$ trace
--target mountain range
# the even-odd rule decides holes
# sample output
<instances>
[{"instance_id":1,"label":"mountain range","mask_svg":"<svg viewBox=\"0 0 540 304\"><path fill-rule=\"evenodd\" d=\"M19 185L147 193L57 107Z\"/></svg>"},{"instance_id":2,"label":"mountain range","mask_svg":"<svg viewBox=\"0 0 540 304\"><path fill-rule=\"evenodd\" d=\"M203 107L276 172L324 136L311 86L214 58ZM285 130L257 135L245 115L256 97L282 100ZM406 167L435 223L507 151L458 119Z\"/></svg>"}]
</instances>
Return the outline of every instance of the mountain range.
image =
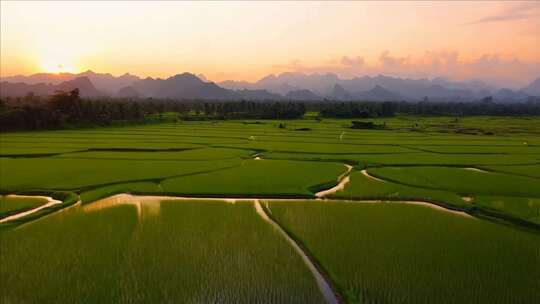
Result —
<instances>
[{"instance_id":1,"label":"mountain range","mask_svg":"<svg viewBox=\"0 0 540 304\"><path fill-rule=\"evenodd\" d=\"M126 74L116 77L107 73L96 73L90 70L79 74L65 73L57 74L41 73L28 76L20 76L2 77L0 85L0 96L25 96L29 91L37 95L51 95L57 90L65 90L78 87L84 97L98 97L103 96L137 98L202 99L228 100L235 99L258 100L293 100L314 101L327 99L344 101L353 100L386 101L398 101L402 100L415 101L427 99L431 101L468 101L481 99L491 95L497 101L513 102L526 100L531 96L540 96L540 78L519 90L496 87L480 81L451 81L441 77L430 79L413 79L393 77L381 75L373 77L367 76L344 79L332 73L320 74L285 73L277 75L269 75L255 82L237 81L228 80L217 83L209 81L202 75L187 73L178 74L165 79L148 77L143 79L131 74Z\"/></svg>"},{"instance_id":2,"label":"mountain range","mask_svg":"<svg viewBox=\"0 0 540 304\"><path fill-rule=\"evenodd\" d=\"M82 97L88 97L86 98L105 96L105 95L97 89L88 77L77 77L77 78L64 81L57 84L47 83L39 82L41 83L30 84L19 82L15 83L4 81L0 82L0 97L21 97L25 96L29 93L39 96L48 96L53 94L57 91L69 91L78 88Z\"/></svg>"}]
</instances>

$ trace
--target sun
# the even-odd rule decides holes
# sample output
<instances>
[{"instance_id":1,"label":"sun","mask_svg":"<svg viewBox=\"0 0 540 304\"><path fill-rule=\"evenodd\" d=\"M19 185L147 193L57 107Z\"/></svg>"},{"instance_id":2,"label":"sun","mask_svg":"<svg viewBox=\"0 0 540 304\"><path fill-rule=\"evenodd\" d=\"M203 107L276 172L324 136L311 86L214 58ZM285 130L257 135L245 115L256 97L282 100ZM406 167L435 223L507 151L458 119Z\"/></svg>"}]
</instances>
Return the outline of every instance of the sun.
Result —
<instances>
[{"instance_id":1,"label":"sun","mask_svg":"<svg viewBox=\"0 0 540 304\"><path fill-rule=\"evenodd\" d=\"M41 67L44 72L57 74L64 73L72 73L77 72L78 69L71 62L67 61L56 60L52 59L54 60L44 60L41 65L43 66Z\"/></svg>"},{"instance_id":2,"label":"sun","mask_svg":"<svg viewBox=\"0 0 540 304\"><path fill-rule=\"evenodd\" d=\"M78 57L76 52L67 50L67 48L62 48L57 47L53 48L45 49L41 51L39 56L40 68L43 72L50 73L58 74L63 73L75 73L79 71L78 65L76 65Z\"/></svg>"}]
</instances>

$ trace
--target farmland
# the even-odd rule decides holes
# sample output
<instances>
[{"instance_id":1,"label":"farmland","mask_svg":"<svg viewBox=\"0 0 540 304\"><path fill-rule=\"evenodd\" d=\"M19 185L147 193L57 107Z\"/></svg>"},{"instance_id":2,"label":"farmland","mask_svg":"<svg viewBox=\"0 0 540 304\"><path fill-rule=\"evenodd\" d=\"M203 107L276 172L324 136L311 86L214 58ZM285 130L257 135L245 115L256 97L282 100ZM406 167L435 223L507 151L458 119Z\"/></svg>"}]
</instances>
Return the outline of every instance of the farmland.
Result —
<instances>
[{"instance_id":1,"label":"farmland","mask_svg":"<svg viewBox=\"0 0 540 304\"><path fill-rule=\"evenodd\" d=\"M4 196L0 196L0 219L6 217L11 214L15 214L23 211L32 209L40 206L46 204L47 200L42 198L24 197L23 198L17 197Z\"/></svg>"},{"instance_id":2,"label":"farmland","mask_svg":"<svg viewBox=\"0 0 540 304\"><path fill-rule=\"evenodd\" d=\"M351 129L351 120L312 118L297 120L260 120L174 121L141 125L0 134L0 190L2 194L47 195L64 202L7 223L0 223L0 266L2 302L100 302L169 302L176 298L192 302L274 302L316 303L324 301L309 270L287 241L258 216L252 203L257 199L264 202L270 216L301 245L345 302L427 303L431 302L528 303L540 297L536 268L540 267L540 175L540 125L535 117L424 117L404 116L370 120L387 127L379 130ZM18 212L39 206L39 201L1 200L1 212ZM468 215L463 217L423 206L413 206L402 201L422 202ZM316 201L316 193L334 187L341 181L344 188ZM133 198L114 195L123 193L157 197ZM171 200L156 196L181 197L190 199ZM57 273L66 273L59 280Z\"/></svg>"},{"instance_id":3,"label":"farmland","mask_svg":"<svg viewBox=\"0 0 540 304\"><path fill-rule=\"evenodd\" d=\"M250 303L271 299L276 302L303 303L323 303L314 281L300 259L283 239L259 218L250 203L228 204L224 202L137 200L123 202L121 198L113 198L93 204L78 205L10 233L0 235L3 248L0 254L3 263L0 272L4 284L0 287L2 302L51 302L62 303L85 302L101 303L105 301L116 302L169 302L179 299L197 303L221 302ZM26 267L31 267L32 271L20 271Z\"/></svg>"},{"instance_id":4,"label":"farmland","mask_svg":"<svg viewBox=\"0 0 540 304\"><path fill-rule=\"evenodd\" d=\"M540 274L535 270L540 268L540 237L486 221L447 213L424 206L407 205L403 203L299 202L269 202L269 208L275 219L305 244L309 250L325 268L349 301L353 303L432 303L434 298L439 303L527 303L540 297Z\"/></svg>"}]
</instances>

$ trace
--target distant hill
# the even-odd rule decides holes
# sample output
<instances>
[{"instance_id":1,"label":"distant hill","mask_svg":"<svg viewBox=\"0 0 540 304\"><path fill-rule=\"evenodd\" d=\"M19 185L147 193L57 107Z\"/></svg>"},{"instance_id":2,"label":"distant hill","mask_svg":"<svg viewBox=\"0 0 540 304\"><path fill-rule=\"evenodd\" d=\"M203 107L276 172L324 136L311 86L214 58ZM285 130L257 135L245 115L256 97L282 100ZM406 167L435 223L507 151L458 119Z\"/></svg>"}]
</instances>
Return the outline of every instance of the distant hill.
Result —
<instances>
[{"instance_id":1,"label":"distant hill","mask_svg":"<svg viewBox=\"0 0 540 304\"><path fill-rule=\"evenodd\" d=\"M74 79L82 77L87 77L102 94L113 95L122 88L130 85L141 78L127 73L118 77L116 77L108 73L96 73L90 70L78 74L68 73L61 73L57 74L51 73L40 73L27 76L20 75L7 77L2 77L1 80L13 83L37 84L41 83L46 84L52 84L56 85L66 81L74 80Z\"/></svg>"},{"instance_id":2,"label":"distant hill","mask_svg":"<svg viewBox=\"0 0 540 304\"><path fill-rule=\"evenodd\" d=\"M96 73L89 70L80 74L64 73L57 74L41 73L25 76L2 77L2 96L22 96L31 91L38 95L51 95L60 85L72 87L71 81L79 82L82 96L89 97L101 96L184 99L204 99L227 100L237 99L256 100L296 100L313 101L325 99L349 101L350 100L391 101L395 100L418 101L426 99L436 102L455 101L465 102L479 100L491 95L495 101L509 102L527 101L530 96L540 96L540 77L520 90L514 90L496 87L477 80L471 81L453 81L440 77L432 79L414 79L394 77L382 75L357 77L345 79L331 73L320 74L286 73L268 75L255 82L237 81L229 80L217 83L208 81L203 74L182 73L165 79L148 77L143 79L128 73L117 77L107 73ZM81 77L88 81L80 81Z\"/></svg>"},{"instance_id":3,"label":"distant hill","mask_svg":"<svg viewBox=\"0 0 540 304\"><path fill-rule=\"evenodd\" d=\"M522 101L526 100L529 96L529 95L523 92L519 91L515 91L505 88L498 90L492 97L496 100L494 101L505 102L515 102Z\"/></svg>"},{"instance_id":4,"label":"distant hill","mask_svg":"<svg viewBox=\"0 0 540 304\"><path fill-rule=\"evenodd\" d=\"M227 90L219 87L213 83L204 82L194 75L189 73L183 73L164 79L159 79L148 78L134 82L132 85L133 89L138 92L144 97L166 98L183 99L183 98L190 99L196 98L207 99L223 99L224 96L230 98L230 92Z\"/></svg>"},{"instance_id":5,"label":"distant hill","mask_svg":"<svg viewBox=\"0 0 540 304\"><path fill-rule=\"evenodd\" d=\"M22 97L31 92L37 96L48 96L53 94L57 91L69 91L78 88L82 97L94 97L103 96L104 94L98 90L96 88L89 79L88 77L79 77L74 79L62 82L58 84L50 84L40 83L36 84L14 83L4 81L0 83L0 97Z\"/></svg>"},{"instance_id":6,"label":"distant hill","mask_svg":"<svg viewBox=\"0 0 540 304\"><path fill-rule=\"evenodd\" d=\"M321 100L322 98L311 91L306 89L301 89L303 90L297 90L288 92L285 96L287 99L301 101L314 101Z\"/></svg>"},{"instance_id":7,"label":"distant hill","mask_svg":"<svg viewBox=\"0 0 540 304\"><path fill-rule=\"evenodd\" d=\"M124 98L137 98L141 97L140 93L131 86L128 86L121 89L116 93L115 97Z\"/></svg>"},{"instance_id":8,"label":"distant hill","mask_svg":"<svg viewBox=\"0 0 540 304\"><path fill-rule=\"evenodd\" d=\"M426 78L413 79L385 76L386 75L356 77L348 79L343 79L332 73L321 74L284 73L276 75L268 75L253 83L242 81L224 81L219 83L225 87L231 89L265 89L271 92L287 96L288 93L293 91L308 90L319 96L324 96L331 99L346 100L371 97L380 98L382 94L380 87L392 94L383 97L394 99L399 96L399 100L420 101L426 97L432 101L474 101L494 94L498 91L496 87L478 80L468 81L451 81L441 77L435 78L431 80ZM534 84L523 90L528 93L536 92ZM377 87L378 92L365 93Z\"/></svg>"},{"instance_id":9,"label":"distant hill","mask_svg":"<svg viewBox=\"0 0 540 304\"><path fill-rule=\"evenodd\" d=\"M353 95L340 85L339 84L335 84L331 92L327 96L328 99L333 100L351 100L354 98Z\"/></svg>"},{"instance_id":10,"label":"distant hill","mask_svg":"<svg viewBox=\"0 0 540 304\"><path fill-rule=\"evenodd\" d=\"M230 90L219 86L213 82L205 82L193 74L189 73L183 73L164 79L159 79L148 78L134 82L132 85L133 90L140 93L141 97L167 98L174 99L191 99L222 100L245 99L252 100L276 100L283 99L283 96L263 90L244 89L240 90Z\"/></svg>"},{"instance_id":11,"label":"distant hill","mask_svg":"<svg viewBox=\"0 0 540 304\"><path fill-rule=\"evenodd\" d=\"M521 91L529 95L534 96L540 96L540 78L539 78L535 80L528 85L521 89Z\"/></svg>"},{"instance_id":12,"label":"distant hill","mask_svg":"<svg viewBox=\"0 0 540 304\"><path fill-rule=\"evenodd\" d=\"M381 86L377 85L370 90L361 92L359 92L354 94L354 98L359 100L374 101L398 101L404 99L400 95L387 90Z\"/></svg>"},{"instance_id":13,"label":"distant hill","mask_svg":"<svg viewBox=\"0 0 540 304\"><path fill-rule=\"evenodd\" d=\"M285 98L283 96L278 94L272 93L266 90L249 90L246 89L242 90L236 90L236 93L240 95L241 99L248 100L281 100Z\"/></svg>"}]
</instances>

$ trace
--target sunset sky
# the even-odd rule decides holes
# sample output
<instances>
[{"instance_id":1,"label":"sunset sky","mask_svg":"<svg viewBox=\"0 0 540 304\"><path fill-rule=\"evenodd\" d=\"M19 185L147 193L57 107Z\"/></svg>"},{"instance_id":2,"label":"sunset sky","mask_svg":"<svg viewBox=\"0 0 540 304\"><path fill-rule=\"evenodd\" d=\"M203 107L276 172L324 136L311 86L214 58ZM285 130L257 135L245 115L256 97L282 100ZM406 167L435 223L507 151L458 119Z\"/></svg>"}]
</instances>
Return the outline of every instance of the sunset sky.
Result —
<instances>
[{"instance_id":1,"label":"sunset sky","mask_svg":"<svg viewBox=\"0 0 540 304\"><path fill-rule=\"evenodd\" d=\"M454 79L483 79L515 86L522 85L540 76L540 2L331 2L223 2L108 2L104 1L84 2L29 2L1 1L1 76L61 71L78 72L89 69L118 75L128 72L141 76L164 77L186 71L203 74L215 81L230 79L254 81L267 74L287 71L306 72L334 72L344 77L384 74L417 78L422 77L444 76Z\"/></svg>"}]
</instances>

